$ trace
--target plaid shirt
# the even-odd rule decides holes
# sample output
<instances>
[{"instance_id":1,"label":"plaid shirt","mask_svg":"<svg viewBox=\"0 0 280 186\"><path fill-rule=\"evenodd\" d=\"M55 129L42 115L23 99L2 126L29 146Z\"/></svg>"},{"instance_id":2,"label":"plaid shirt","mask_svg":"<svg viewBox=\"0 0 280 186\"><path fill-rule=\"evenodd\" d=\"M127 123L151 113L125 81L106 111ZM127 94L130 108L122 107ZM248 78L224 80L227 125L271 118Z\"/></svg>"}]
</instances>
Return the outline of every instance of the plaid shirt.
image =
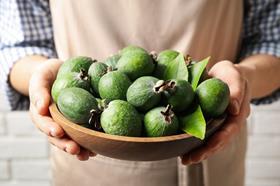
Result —
<instances>
[{"instance_id":1,"label":"plaid shirt","mask_svg":"<svg viewBox=\"0 0 280 186\"><path fill-rule=\"evenodd\" d=\"M10 70L15 62L24 56L36 54L48 57L55 57L56 53L54 46L52 27L51 16L49 6L49 2L46 0L0 0L0 57L1 85L5 92L6 97L12 110L19 110L28 109L29 105L29 98L18 93L10 84L8 78ZM240 51L240 59L254 54L268 54L280 57L280 0L244 0L244 17L243 24L242 47ZM267 97L251 101L256 104L270 103L280 98L280 89L279 89Z\"/></svg>"}]
</instances>

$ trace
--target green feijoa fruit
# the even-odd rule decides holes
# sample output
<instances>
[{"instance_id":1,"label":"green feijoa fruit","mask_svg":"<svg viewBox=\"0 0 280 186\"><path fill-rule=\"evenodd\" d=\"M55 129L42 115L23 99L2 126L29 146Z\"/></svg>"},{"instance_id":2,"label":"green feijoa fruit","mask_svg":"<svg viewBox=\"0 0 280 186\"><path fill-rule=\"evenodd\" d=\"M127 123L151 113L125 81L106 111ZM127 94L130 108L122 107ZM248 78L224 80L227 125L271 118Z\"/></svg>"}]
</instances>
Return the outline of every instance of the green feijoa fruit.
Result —
<instances>
[{"instance_id":1,"label":"green feijoa fruit","mask_svg":"<svg viewBox=\"0 0 280 186\"><path fill-rule=\"evenodd\" d=\"M74 72L66 73L64 76L57 79L55 81L52 87L51 92L52 97L54 102L57 103L57 100L59 95L63 89L72 87L76 87L84 89L88 91L91 89L89 77L85 71L81 70L81 72L79 73Z\"/></svg>"},{"instance_id":2,"label":"green feijoa fruit","mask_svg":"<svg viewBox=\"0 0 280 186\"><path fill-rule=\"evenodd\" d=\"M82 56L77 56L79 57L74 57L67 60L62 64L58 72L57 77L58 78L62 77L63 76L67 73L72 72L80 72L81 69L85 70L87 73L89 68L92 63L96 62L96 60L91 59L93 58Z\"/></svg>"},{"instance_id":3,"label":"green feijoa fruit","mask_svg":"<svg viewBox=\"0 0 280 186\"><path fill-rule=\"evenodd\" d=\"M131 84L131 82L129 78L123 73L119 71L114 71L106 73L104 76L102 76L99 82L98 87L99 93L101 98L110 101L118 99L122 100L126 100L126 93L128 88Z\"/></svg>"},{"instance_id":4,"label":"green feijoa fruit","mask_svg":"<svg viewBox=\"0 0 280 186\"><path fill-rule=\"evenodd\" d=\"M165 100L168 104L172 105L173 110L177 112L180 112L186 110L192 103L194 99L195 95L195 94L190 83L184 80L170 80L172 81L167 81L166 87L164 93Z\"/></svg>"},{"instance_id":5,"label":"green feijoa fruit","mask_svg":"<svg viewBox=\"0 0 280 186\"><path fill-rule=\"evenodd\" d=\"M144 126L145 132L148 137L156 137L172 135L177 134L179 127L179 122L176 116L172 110L170 105L169 104L166 108L164 107L158 107L154 108L145 114L144 119Z\"/></svg>"},{"instance_id":6,"label":"green feijoa fruit","mask_svg":"<svg viewBox=\"0 0 280 186\"><path fill-rule=\"evenodd\" d=\"M160 79L161 79L165 78L163 76L166 68L168 64L174 60L179 54L179 52L172 50L165 50L161 52L160 52L158 56L156 62L157 60L157 65L154 72L154 76Z\"/></svg>"},{"instance_id":7,"label":"green feijoa fruit","mask_svg":"<svg viewBox=\"0 0 280 186\"><path fill-rule=\"evenodd\" d=\"M209 117L216 117L224 113L229 103L230 92L227 84L221 80L216 78L212 78L205 81L204 81L198 86L196 90L196 94L198 98L199 103L204 114Z\"/></svg>"},{"instance_id":8,"label":"green feijoa fruit","mask_svg":"<svg viewBox=\"0 0 280 186\"><path fill-rule=\"evenodd\" d=\"M109 103L107 108L102 112L100 122L101 120L101 125L103 129L106 133L114 135L127 136L140 136L141 134L142 124L141 119L138 113L134 107L132 105L125 101L121 100L114 100Z\"/></svg>"},{"instance_id":9,"label":"green feijoa fruit","mask_svg":"<svg viewBox=\"0 0 280 186\"><path fill-rule=\"evenodd\" d=\"M80 88L74 87L70 88L63 89L58 97L57 105L60 111L66 118L75 123L80 124L88 124L91 118L93 113L98 111L98 107L96 99L92 96L92 94L85 90Z\"/></svg>"},{"instance_id":10,"label":"green feijoa fruit","mask_svg":"<svg viewBox=\"0 0 280 186\"><path fill-rule=\"evenodd\" d=\"M98 90L98 85L101 77L111 70L106 64L99 62L95 62L97 63L93 63L90 67L88 71L88 73L90 77L91 86L93 87L94 92L98 94L99 93Z\"/></svg>"},{"instance_id":11,"label":"green feijoa fruit","mask_svg":"<svg viewBox=\"0 0 280 186\"><path fill-rule=\"evenodd\" d=\"M155 67L155 64L153 58L143 49L139 49L136 47L131 47L128 49L122 49L126 52L121 52L121 57L117 63L117 67L118 71L120 71L126 74L132 81L142 76L144 76L151 75Z\"/></svg>"},{"instance_id":12,"label":"green feijoa fruit","mask_svg":"<svg viewBox=\"0 0 280 186\"><path fill-rule=\"evenodd\" d=\"M117 54L113 55L105 59L103 63L104 63L108 66L112 68L112 70L117 70L117 65L119 58L120 60L121 55L120 54Z\"/></svg>"},{"instance_id":13,"label":"green feijoa fruit","mask_svg":"<svg viewBox=\"0 0 280 186\"><path fill-rule=\"evenodd\" d=\"M144 52L145 54L146 50L140 47L134 45L130 45L124 48L120 51L120 55L127 54L125 53L130 53L132 51L133 52L137 51L142 52Z\"/></svg>"},{"instance_id":14,"label":"green feijoa fruit","mask_svg":"<svg viewBox=\"0 0 280 186\"><path fill-rule=\"evenodd\" d=\"M138 109L142 111L146 111L152 108L158 104L160 102L161 94L160 94L162 90L160 88L164 81L163 81L151 76L144 76L135 80L128 89L127 92L126 97L128 102Z\"/></svg>"}]
</instances>

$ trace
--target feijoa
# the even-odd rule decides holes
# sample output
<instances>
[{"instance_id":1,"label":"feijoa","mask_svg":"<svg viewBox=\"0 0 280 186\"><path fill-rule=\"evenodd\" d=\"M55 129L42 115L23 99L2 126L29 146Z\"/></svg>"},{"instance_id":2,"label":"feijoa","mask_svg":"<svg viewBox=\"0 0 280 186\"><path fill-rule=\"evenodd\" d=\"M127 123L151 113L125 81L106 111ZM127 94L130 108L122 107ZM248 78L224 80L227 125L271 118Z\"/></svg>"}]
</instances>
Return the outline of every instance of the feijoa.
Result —
<instances>
[{"instance_id":1,"label":"feijoa","mask_svg":"<svg viewBox=\"0 0 280 186\"><path fill-rule=\"evenodd\" d=\"M105 133L116 135L127 136L140 136L142 127L141 119L138 113L134 107L132 105L125 101L121 100L114 100L109 103L107 108L102 112L100 122L101 120L101 125Z\"/></svg>"},{"instance_id":2,"label":"feijoa","mask_svg":"<svg viewBox=\"0 0 280 186\"><path fill-rule=\"evenodd\" d=\"M169 80L171 81L167 81L166 86L164 93L165 100L168 104L172 105L173 110L177 112L180 112L186 110L192 103L194 99L195 95L195 94L190 83L184 80Z\"/></svg>"},{"instance_id":3,"label":"feijoa","mask_svg":"<svg viewBox=\"0 0 280 186\"><path fill-rule=\"evenodd\" d=\"M67 73L72 72L80 72L81 68L82 69L87 72L89 68L92 63L96 62L96 60L91 59L93 58L82 56L77 56L79 57L74 57L67 60L62 64L58 72L57 77L58 78L62 77L63 76Z\"/></svg>"},{"instance_id":4,"label":"feijoa","mask_svg":"<svg viewBox=\"0 0 280 186\"><path fill-rule=\"evenodd\" d=\"M90 67L88 71L88 73L90 77L91 86L92 86L95 93L99 94L98 89L98 85L101 77L107 73L107 72L111 70L106 64L99 62L95 62L97 63L93 63Z\"/></svg>"},{"instance_id":5,"label":"feijoa","mask_svg":"<svg viewBox=\"0 0 280 186\"><path fill-rule=\"evenodd\" d=\"M216 117L224 113L229 103L229 99L230 93L229 88L227 84L221 80L216 78L212 78L205 81L204 81L197 87L196 92L197 97L202 110L205 115L211 117Z\"/></svg>"},{"instance_id":6,"label":"feijoa","mask_svg":"<svg viewBox=\"0 0 280 186\"><path fill-rule=\"evenodd\" d=\"M128 89L126 95L127 101L135 107L141 110L142 111L146 111L157 105L160 101L161 96L161 92L160 87L163 82L163 81L151 76L144 76L135 80Z\"/></svg>"},{"instance_id":7,"label":"feijoa","mask_svg":"<svg viewBox=\"0 0 280 186\"><path fill-rule=\"evenodd\" d=\"M146 76L151 75L155 67L155 64L151 56L143 49L139 47L131 46L129 47L124 49L121 53L121 57L118 62L117 65L117 69L122 72L126 74L132 81L142 76Z\"/></svg>"},{"instance_id":8,"label":"feijoa","mask_svg":"<svg viewBox=\"0 0 280 186\"><path fill-rule=\"evenodd\" d=\"M166 108L164 107L158 107L154 108L145 114L144 119L144 124L145 134L149 137L157 137L164 136L173 135L177 133L179 128L179 122L177 118L172 110L170 105L169 104Z\"/></svg>"},{"instance_id":9,"label":"feijoa","mask_svg":"<svg viewBox=\"0 0 280 186\"><path fill-rule=\"evenodd\" d=\"M62 90L58 97L57 105L60 111L66 118L75 123L80 124L88 124L92 116L95 112L98 112L98 107L96 99L92 96L92 94L85 90L80 88L74 87L70 88L67 88Z\"/></svg>"},{"instance_id":10,"label":"feijoa","mask_svg":"<svg viewBox=\"0 0 280 186\"><path fill-rule=\"evenodd\" d=\"M132 45L130 45L122 49L119 53L120 55L124 55L124 54L137 51L141 52L145 52L143 53L148 52L146 50L138 46Z\"/></svg>"},{"instance_id":11,"label":"feijoa","mask_svg":"<svg viewBox=\"0 0 280 186\"><path fill-rule=\"evenodd\" d=\"M119 58L120 60L121 55L120 54L117 54L113 55L105 59L103 63L104 63L108 66L112 68L112 70L117 70L117 65Z\"/></svg>"},{"instance_id":12,"label":"feijoa","mask_svg":"<svg viewBox=\"0 0 280 186\"><path fill-rule=\"evenodd\" d=\"M81 70L81 72L79 73L73 72L67 73L63 76L55 80L51 90L51 94L54 102L57 103L57 101L58 97L62 90L66 88L75 87L82 88L88 91L90 91L91 88L89 78L85 71Z\"/></svg>"},{"instance_id":13,"label":"feijoa","mask_svg":"<svg viewBox=\"0 0 280 186\"><path fill-rule=\"evenodd\" d=\"M99 94L102 99L106 99L109 101L115 100L118 99L122 100L126 100L126 93L128 88L131 84L131 82L129 78L123 73L119 71L113 71L107 73L103 76L101 78L98 85Z\"/></svg>"},{"instance_id":14,"label":"feijoa","mask_svg":"<svg viewBox=\"0 0 280 186\"><path fill-rule=\"evenodd\" d=\"M158 56L156 62L157 60L157 64L155 69L154 76L160 79L163 79L163 76L166 68L168 64L174 60L179 54L180 53L174 50L163 50L165 51L160 52Z\"/></svg>"}]
</instances>

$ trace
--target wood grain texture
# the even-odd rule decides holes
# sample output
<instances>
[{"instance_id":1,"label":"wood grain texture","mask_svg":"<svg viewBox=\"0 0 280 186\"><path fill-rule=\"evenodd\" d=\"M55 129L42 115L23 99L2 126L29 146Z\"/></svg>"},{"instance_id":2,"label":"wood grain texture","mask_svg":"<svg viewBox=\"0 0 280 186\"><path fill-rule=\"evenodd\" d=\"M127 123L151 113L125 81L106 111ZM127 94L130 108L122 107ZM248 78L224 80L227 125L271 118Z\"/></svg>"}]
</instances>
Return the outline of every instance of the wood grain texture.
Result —
<instances>
[{"instance_id":1,"label":"wood grain texture","mask_svg":"<svg viewBox=\"0 0 280 186\"><path fill-rule=\"evenodd\" d=\"M56 105L53 103L49 108L51 114L55 122L59 124L72 139L85 148L90 150L98 154L109 157L118 159L138 161L152 161L161 160L178 156L182 155L198 147L203 144L206 140L202 141L198 139L187 134L182 134L170 136L160 137L132 137L120 136L112 135L92 130L71 122L64 117L59 111ZM216 131L221 126L224 121L226 117L224 116L218 119L212 120L207 124L207 128L206 139Z\"/></svg>"}]
</instances>

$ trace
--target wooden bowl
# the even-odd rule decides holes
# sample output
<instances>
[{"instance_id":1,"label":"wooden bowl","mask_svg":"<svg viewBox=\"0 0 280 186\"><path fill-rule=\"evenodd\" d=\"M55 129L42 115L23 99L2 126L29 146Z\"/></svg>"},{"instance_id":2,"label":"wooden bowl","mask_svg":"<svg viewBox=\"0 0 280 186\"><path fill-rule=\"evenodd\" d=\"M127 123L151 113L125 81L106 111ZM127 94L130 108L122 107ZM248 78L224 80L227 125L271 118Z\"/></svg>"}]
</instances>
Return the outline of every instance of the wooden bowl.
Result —
<instances>
[{"instance_id":1,"label":"wooden bowl","mask_svg":"<svg viewBox=\"0 0 280 186\"><path fill-rule=\"evenodd\" d=\"M170 136L160 137L131 137L111 135L86 128L72 122L66 119L59 111L56 105L52 104L49 109L51 114L53 118L65 131L71 138L83 147L101 155L113 158L125 160L142 161L150 161L161 160L179 156L189 152L194 149L202 145L205 141L200 140L187 134L182 134ZM221 126L225 119L225 116L221 117L221 118L209 121L207 124L207 128L206 139L214 133Z\"/></svg>"}]
</instances>

